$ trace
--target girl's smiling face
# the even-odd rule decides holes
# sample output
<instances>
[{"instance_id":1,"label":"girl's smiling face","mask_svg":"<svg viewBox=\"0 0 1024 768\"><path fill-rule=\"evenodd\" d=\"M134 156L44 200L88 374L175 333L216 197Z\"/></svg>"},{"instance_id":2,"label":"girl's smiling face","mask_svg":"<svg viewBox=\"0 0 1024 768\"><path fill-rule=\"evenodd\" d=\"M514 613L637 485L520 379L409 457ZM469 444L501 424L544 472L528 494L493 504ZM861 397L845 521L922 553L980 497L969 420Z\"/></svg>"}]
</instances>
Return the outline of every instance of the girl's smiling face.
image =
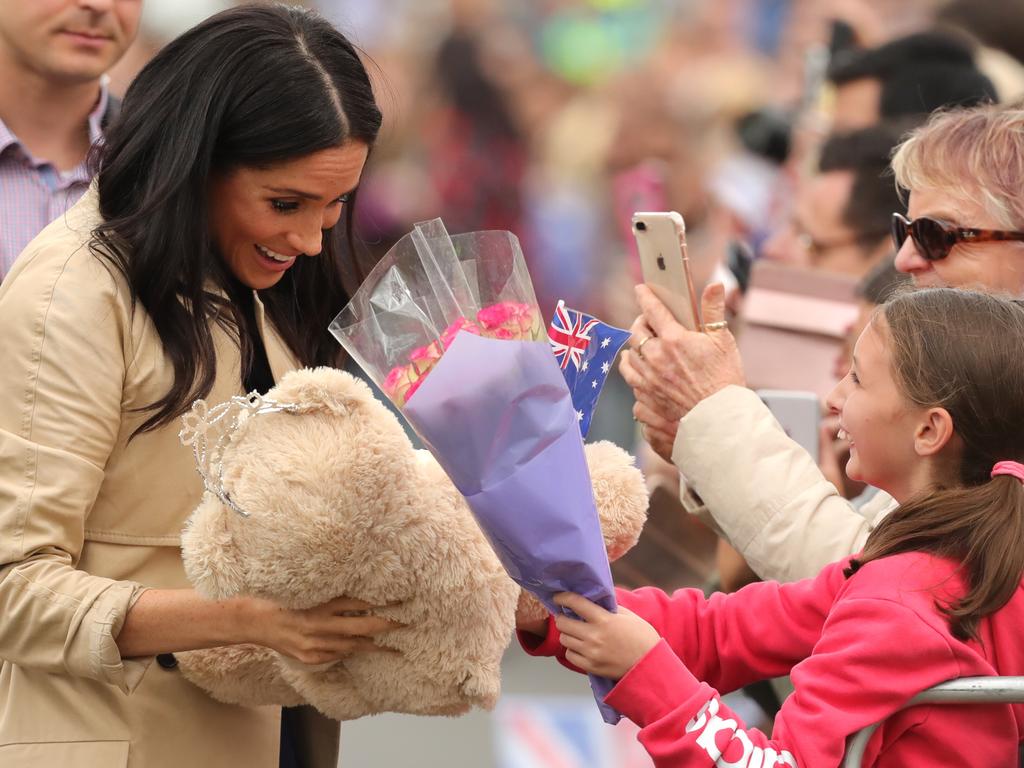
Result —
<instances>
[{"instance_id":1,"label":"girl's smiling face","mask_svg":"<svg viewBox=\"0 0 1024 768\"><path fill-rule=\"evenodd\" d=\"M895 380L889 348L887 327L883 316L880 312L866 327L857 342L850 371L837 385L827 398L828 409L840 416L841 436L844 432L850 444L850 458L845 471L850 478L880 488L901 502L931 483L931 465L925 458L931 454L927 449L922 453L922 430L928 428L933 409L922 408L909 401Z\"/></svg>"},{"instance_id":2,"label":"girl's smiling face","mask_svg":"<svg viewBox=\"0 0 1024 768\"><path fill-rule=\"evenodd\" d=\"M247 287L258 290L268 288L277 283L298 258L318 255L322 248L323 233L338 222L348 197L358 184L368 152L367 145L354 141L268 168L238 168L211 181L210 195L211 225L218 251L235 277Z\"/></svg>"}]
</instances>

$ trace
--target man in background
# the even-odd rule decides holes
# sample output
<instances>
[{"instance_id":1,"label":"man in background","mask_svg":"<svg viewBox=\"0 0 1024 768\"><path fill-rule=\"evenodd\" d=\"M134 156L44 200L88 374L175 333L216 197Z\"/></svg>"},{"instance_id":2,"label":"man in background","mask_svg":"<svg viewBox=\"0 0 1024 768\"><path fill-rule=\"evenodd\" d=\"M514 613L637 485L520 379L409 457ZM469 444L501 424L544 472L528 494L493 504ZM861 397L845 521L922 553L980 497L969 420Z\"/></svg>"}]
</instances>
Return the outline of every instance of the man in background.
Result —
<instances>
[{"instance_id":1,"label":"man in background","mask_svg":"<svg viewBox=\"0 0 1024 768\"><path fill-rule=\"evenodd\" d=\"M108 94L104 74L124 53L137 33L143 0L0 0L0 280L6 275L18 254L49 222L61 215L85 193L91 179L85 160L92 145L101 138L103 126L112 117L117 105Z\"/></svg>"},{"instance_id":2,"label":"man in background","mask_svg":"<svg viewBox=\"0 0 1024 768\"><path fill-rule=\"evenodd\" d=\"M799 264L813 269L862 276L892 253L889 223L892 210L898 210L902 204L889 170L890 154L910 125L903 121L882 123L858 130L832 134L825 142L820 153L816 172L801 181L789 220L777 229L761 248L765 258Z\"/></svg>"}]
</instances>

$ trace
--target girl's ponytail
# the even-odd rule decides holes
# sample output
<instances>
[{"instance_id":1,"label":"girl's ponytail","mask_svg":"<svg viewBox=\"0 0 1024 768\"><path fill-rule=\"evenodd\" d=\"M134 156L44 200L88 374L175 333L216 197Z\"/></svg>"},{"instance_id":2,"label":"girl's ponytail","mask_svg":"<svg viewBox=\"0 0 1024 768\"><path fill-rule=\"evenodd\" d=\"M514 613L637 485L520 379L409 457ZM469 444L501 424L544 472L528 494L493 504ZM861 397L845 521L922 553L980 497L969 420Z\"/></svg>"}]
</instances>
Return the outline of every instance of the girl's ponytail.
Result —
<instances>
[{"instance_id":1,"label":"girl's ponytail","mask_svg":"<svg viewBox=\"0 0 1024 768\"><path fill-rule=\"evenodd\" d=\"M861 555L851 565L850 574L871 560L904 552L921 551L960 562L968 590L961 598L939 606L939 610L949 618L952 632L960 640L977 639L979 620L1006 605L1018 587L1024 574L1024 482L1014 476L996 476L980 486L934 491L910 500L884 519L870 536ZM1017 464L1023 476L1024 466Z\"/></svg>"}]
</instances>

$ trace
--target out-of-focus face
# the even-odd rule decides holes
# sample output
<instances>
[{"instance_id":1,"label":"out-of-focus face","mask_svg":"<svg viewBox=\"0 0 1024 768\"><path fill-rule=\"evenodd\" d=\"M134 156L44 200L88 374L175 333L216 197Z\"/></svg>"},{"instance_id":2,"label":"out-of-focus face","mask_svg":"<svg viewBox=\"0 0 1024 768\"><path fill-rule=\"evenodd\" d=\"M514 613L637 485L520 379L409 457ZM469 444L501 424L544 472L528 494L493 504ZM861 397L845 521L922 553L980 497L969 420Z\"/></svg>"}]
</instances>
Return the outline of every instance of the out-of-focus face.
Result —
<instances>
[{"instance_id":1,"label":"out-of-focus face","mask_svg":"<svg viewBox=\"0 0 1024 768\"><path fill-rule=\"evenodd\" d=\"M930 262L922 257L912 238L908 237L897 254L895 264L897 269L910 275L916 285L923 286L969 287L994 292L1004 292L1016 296L1024 296L1024 243L1011 241L968 243L958 242L944 259ZM962 227L990 229L1004 229L983 206L977 199L961 199L931 188L911 191L907 217L911 219L924 216Z\"/></svg>"},{"instance_id":2,"label":"out-of-focus face","mask_svg":"<svg viewBox=\"0 0 1024 768\"><path fill-rule=\"evenodd\" d=\"M30 72L50 81L71 83L94 80L105 72L123 55L137 33L143 0L0 0L0 76L10 77L12 71Z\"/></svg>"},{"instance_id":3,"label":"out-of-focus face","mask_svg":"<svg viewBox=\"0 0 1024 768\"><path fill-rule=\"evenodd\" d=\"M835 132L843 132L861 129L877 124L880 118L881 82L873 78L861 78L836 86L832 117L831 130Z\"/></svg>"},{"instance_id":4,"label":"out-of-focus face","mask_svg":"<svg viewBox=\"0 0 1024 768\"><path fill-rule=\"evenodd\" d=\"M258 290L274 286L298 258L317 256L322 251L323 233L338 222L348 197L358 184L369 149L364 143L353 141L268 168L240 168L212 180L210 188L210 213L214 239L219 252L235 277L246 286Z\"/></svg>"},{"instance_id":5,"label":"out-of-focus face","mask_svg":"<svg viewBox=\"0 0 1024 768\"><path fill-rule=\"evenodd\" d=\"M865 239L843 222L843 214L851 193L854 177L853 171L832 171L807 178L800 186L790 221L772 235L764 245L763 254L768 259L804 265L810 268L859 276L865 273L873 263L874 243ZM882 221L880 225L879 243L883 240L886 222Z\"/></svg>"}]
</instances>

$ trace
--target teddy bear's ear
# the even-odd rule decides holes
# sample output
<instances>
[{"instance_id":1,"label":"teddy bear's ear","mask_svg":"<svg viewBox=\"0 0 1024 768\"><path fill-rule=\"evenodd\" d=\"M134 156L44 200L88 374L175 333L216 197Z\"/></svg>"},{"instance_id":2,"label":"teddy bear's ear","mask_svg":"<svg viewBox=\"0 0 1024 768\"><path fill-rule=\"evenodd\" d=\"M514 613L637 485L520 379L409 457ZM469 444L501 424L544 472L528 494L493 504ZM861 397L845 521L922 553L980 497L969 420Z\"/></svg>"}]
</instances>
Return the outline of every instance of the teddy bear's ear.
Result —
<instances>
[{"instance_id":1,"label":"teddy bear's ear","mask_svg":"<svg viewBox=\"0 0 1024 768\"><path fill-rule=\"evenodd\" d=\"M300 404L304 408L321 408L343 415L350 415L353 409L369 404L375 404L375 399L371 390L366 383L343 371L328 367L295 370L287 373L275 387L267 393L267 398L275 401Z\"/></svg>"},{"instance_id":2,"label":"teddy bear's ear","mask_svg":"<svg viewBox=\"0 0 1024 768\"><path fill-rule=\"evenodd\" d=\"M611 442L602 441L585 446L595 499L609 560L613 561L621 557L636 544L646 520L649 501L649 495L641 471L636 467L632 456Z\"/></svg>"},{"instance_id":3,"label":"teddy bear's ear","mask_svg":"<svg viewBox=\"0 0 1024 768\"><path fill-rule=\"evenodd\" d=\"M202 501L190 517L182 534L182 555L186 574L198 593L208 599L218 600L234 596L240 593L245 582L245 575L230 525L232 516L238 514L228 508L213 494L205 493Z\"/></svg>"}]
</instances>

